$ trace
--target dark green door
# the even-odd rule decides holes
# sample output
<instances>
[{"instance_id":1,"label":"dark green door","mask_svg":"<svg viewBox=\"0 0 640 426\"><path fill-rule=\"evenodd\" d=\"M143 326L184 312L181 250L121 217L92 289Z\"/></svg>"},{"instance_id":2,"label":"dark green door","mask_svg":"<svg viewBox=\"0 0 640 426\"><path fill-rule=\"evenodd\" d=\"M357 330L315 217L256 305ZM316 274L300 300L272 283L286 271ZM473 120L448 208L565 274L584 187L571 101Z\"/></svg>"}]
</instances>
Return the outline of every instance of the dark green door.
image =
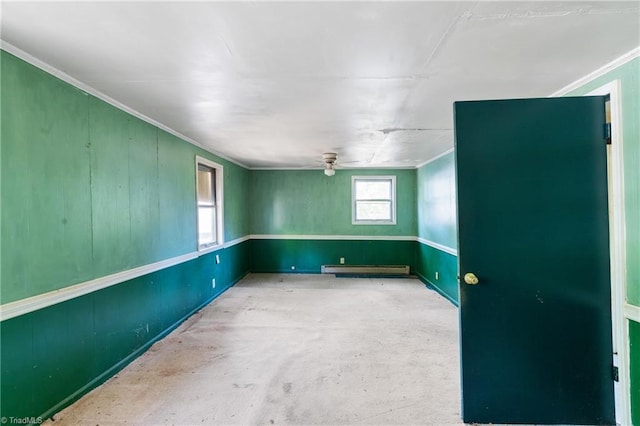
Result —
<instances>
[{"instance_id":1,"label":"dark green door","mask_svg":"<svg viewBox=\"0 0 640 426\"><path fill-rule=\"evenodd\" d=\"M460 316L463 418L465 422L561 424L615 424L613 391L606 147L603 128L605 121L605 97L582 97L464 102L455 103L455 145L458 203L460 295ZM464 277L468 272L476 275L478 284L466 284Z\"/></svg>"}]
</instances>

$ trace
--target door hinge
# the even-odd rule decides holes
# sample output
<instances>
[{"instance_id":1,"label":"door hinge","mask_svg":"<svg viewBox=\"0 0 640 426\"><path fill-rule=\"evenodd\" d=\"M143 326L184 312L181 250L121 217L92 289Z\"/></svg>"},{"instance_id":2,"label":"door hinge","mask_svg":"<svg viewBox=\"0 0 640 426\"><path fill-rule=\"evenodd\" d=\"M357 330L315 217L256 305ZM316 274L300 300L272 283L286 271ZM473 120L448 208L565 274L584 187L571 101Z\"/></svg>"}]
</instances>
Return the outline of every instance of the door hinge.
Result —
<instances>
[{"instance_id":1,"label":"door hinge","mask_svg":"<svg viewBox=\"0 0 640 426\"><path fill-rule=\"evenodd\" d=\"M611 144L611 123L605 123L604 126L604 138L606 142L606 144Z\"/></svg>"},{"instance_id":2,"label":"door hinge","mask_svg":"<svg viewBox=\"0 0 640 426\"><path fill-rule=\"evenodd\" d=\"M612 369L612 377L615 382L619 382L619 370L617 366L613 366Z\"/></svg>"}]
</instances>

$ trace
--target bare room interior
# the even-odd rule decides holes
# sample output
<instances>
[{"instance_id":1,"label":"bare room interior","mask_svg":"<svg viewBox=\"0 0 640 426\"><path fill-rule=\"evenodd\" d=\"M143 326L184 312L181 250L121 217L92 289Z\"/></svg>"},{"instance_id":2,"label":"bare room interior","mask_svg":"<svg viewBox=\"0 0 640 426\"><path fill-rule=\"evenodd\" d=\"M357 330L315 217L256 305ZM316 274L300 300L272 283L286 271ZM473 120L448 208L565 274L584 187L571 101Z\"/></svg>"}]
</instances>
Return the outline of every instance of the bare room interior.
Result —
<instances>
[{"instance_id":1,"label":"bare room interior","mask_svg":"<svg viewBox=\"0 0 640 426\"><path fill-rule=\"evenodd\" d=\"M28 2L0 1L0 212L0 421L4 424L101 424L333 425L578 424L640 425L640 2L632 1L213 2Z\"/></svg>"}]
</instances>

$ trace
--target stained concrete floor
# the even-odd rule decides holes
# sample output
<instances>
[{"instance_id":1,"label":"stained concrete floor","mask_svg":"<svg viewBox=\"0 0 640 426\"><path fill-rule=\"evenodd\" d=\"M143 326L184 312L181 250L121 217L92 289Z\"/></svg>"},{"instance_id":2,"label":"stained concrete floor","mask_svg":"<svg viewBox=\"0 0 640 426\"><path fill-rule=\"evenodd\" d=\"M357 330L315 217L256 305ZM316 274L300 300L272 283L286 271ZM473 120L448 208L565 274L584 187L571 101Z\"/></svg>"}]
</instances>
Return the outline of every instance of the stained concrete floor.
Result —
<instances>
[{"instance_id":1,"label":"stained concrete floor","mask_svg":"<svg viewBox=\"0 0 640 426\"><path fill-rule=\"evenodd\" d=\"M415 279L372 279L336 278L330 275L292 275L250 274L107 382L55 416L53 424L120 425L203 424L214 425L400 424L445 425L461 424L460 413L457 310L453 305Z\"/></svg>"}]
</instances>

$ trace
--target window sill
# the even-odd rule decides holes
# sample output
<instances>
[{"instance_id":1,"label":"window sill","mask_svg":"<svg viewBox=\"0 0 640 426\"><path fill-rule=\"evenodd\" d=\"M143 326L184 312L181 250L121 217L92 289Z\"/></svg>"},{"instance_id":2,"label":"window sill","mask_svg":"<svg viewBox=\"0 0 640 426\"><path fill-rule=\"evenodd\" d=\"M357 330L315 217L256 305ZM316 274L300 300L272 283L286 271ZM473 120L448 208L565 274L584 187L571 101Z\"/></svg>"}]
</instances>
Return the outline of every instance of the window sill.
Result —
<instances>
[{"instance_id":1,"label":"window sill","mask_svg":"<svg viewBox=\"0 0 640 426\"><path fill-rule=\"evenodd\" d=\"M394 221L395 222L383 221L352 221L352 225L396 225L398 224Z\"/></svg>"},{"instance_id":2,"label":"window sill","mask_svg":"<svg viewBox=\"0 0 640 426\"><path fill-rule=\"evenodd\" d=\"M219 250L223 248L223 244L215 243L212 243L198 247L198 256L200 256Z\"/></svg>"}]
</instances>

